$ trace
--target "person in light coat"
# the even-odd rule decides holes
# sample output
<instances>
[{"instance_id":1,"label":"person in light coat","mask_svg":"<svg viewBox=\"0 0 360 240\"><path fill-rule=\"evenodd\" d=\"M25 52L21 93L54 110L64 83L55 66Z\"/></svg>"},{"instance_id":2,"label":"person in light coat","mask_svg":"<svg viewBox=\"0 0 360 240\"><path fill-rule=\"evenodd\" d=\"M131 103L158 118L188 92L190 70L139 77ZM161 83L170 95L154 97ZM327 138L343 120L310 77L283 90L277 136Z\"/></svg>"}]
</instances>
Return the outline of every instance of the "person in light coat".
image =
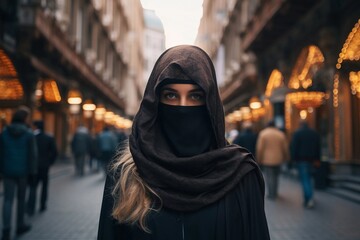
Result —
<instances>
[{"instance_id":1,"label":"person in light coat","mask_svg":"<svg viewBox=\"0 0 360 240\"><path fill-rule=\"evenodd\" d=\"M278 180L280 172L281 166L284 162L288 160L289 156L288 147L288 142L284 132L275 127L274 121L270 121L265 129L262 130L259 134L256 146L256 154L258 163L263 166L265 176L265 180L267 184L268 195L266 196L270 199L276 199L278 195Z\"/></svg>"}]
</instances>

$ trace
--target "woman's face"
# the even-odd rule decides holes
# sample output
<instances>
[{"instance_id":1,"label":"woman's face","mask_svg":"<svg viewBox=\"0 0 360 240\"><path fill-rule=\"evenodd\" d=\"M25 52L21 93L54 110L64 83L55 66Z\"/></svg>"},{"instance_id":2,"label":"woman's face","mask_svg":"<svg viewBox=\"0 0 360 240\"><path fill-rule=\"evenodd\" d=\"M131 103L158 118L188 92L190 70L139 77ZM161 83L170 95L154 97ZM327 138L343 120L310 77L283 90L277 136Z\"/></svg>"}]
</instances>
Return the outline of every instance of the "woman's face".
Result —
<instances>
[{"instance_id":1,"label":"woman's face","mask_svg":"<svg viewBox=\"0 0 360 240\"><path fill-rule=\"evenodd\" d=\"M194 84L168 84L164 86L163 86L160 91L160 102L164 103L165 104L177 106L197 106L204 105L205 103L205 94L203 90L198 86Z\"/></svg>"}]
</instances>

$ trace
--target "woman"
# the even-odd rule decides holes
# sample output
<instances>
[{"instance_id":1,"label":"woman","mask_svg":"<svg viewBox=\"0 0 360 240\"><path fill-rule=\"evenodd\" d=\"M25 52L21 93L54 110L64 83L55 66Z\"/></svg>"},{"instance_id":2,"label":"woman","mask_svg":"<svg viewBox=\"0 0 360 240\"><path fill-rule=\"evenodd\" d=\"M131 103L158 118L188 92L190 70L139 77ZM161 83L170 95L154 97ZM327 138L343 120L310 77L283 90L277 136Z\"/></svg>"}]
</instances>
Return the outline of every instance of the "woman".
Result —
<instances>
[{"instance_id":1,"label":"woman","mask_svg":"<svg viewBox=\"0 0 360 240\"><path fill-rule=\"evenodd\" d=\"M196 46L178 46L167 50L160 57L156 63L149 79L140 108L134 119L128 147L116 159L113 166L113 176L108 177L105 187L99 226L98 239L155 240L203 240L270 239L264 209L264 185L262 176L250 153L242 147L227 144L225 136L223 107L219 96L213 64L207 54Z\"/></svg>"}]
</instances>

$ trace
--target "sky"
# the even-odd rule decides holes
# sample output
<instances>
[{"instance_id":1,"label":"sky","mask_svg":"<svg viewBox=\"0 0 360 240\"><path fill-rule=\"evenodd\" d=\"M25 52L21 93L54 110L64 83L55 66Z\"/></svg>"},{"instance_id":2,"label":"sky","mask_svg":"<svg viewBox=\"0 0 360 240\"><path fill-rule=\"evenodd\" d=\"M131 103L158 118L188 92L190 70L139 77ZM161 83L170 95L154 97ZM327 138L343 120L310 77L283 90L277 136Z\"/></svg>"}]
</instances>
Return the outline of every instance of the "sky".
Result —
<instances>
[{"instance_id":1,"label":"sky","mask_svg":"<svg viewBox=\"0 0 360 240\"><path fill-rule=\"evenodd\" d=\"M141 0L143 8L155 10L156 15L160 18L163 24L166 38L166 48L181 44L194 44L201 18L202 14L202 0Z\"/></svg>"}]
</instances>

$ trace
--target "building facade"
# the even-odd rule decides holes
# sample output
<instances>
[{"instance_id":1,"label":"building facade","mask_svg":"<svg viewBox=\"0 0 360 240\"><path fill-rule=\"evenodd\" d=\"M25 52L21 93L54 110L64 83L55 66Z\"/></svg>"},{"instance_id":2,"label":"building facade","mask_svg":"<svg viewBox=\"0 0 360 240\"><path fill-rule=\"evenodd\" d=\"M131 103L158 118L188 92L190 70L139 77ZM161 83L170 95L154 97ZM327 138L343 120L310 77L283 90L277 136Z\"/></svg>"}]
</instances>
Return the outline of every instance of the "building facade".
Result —
<instances>
[{"instance_id":1,"label":"building facade","mask_svg":"<svg viewBox=\"0 0 360 240\"><path fill-rule=\"evenodd\" d=\"M156 14L154 10L144 9L144 20L145 24L144 35L144 40L143 49L144 57L143 86L145 87L156 61L165 49L165 37L164 28L162 23L160 19Z\"/></svg>"},{"instance_id":2,"label":"building facade","mask_svg":"<svg viewBox=\"0 0 360 240\"><path fill-rule=\"evenodd\" d=\"M142 69L141 42L137 43L132 48L128 48L129 42L133 42L130 36L135 32L142 35L142 9L140 1L87 0L9 1L0 2L1 19L0 24L0 98L1 129L10 122L11 113L20 105L28 105L32 110L32 118L45 120L45 130L55 135L60 152L65 155L68 150L68 143L77 126L84 125L88 127L92 133L99 132L105 123L123 127L130 122L124 119L132 114L126 106L134 105L132 98L138 96L135 82L141 80L132 74L136 72L142 76ZM138 7L138 22L133 19L134 9L129 9L129 5Z\"/></svg>"},{"instance_id":3,"label":"building facade","mask_svg":"<svg viewBox=\"0 0 360 240\"><path fill-rule=\"evenodd\" d=\"M274 119L277 125L285 130L289 137L298 126L300 120L304 119L322 135L322 160L328 160L336 164L360 164L359 96L360 38L359 28L360 6L358 1L350 0L285 1L277 0L240 0L236 1L228 0L208 1L204 0L204 13L196 43L209 53L216 65L220 62L221 93L227 115L227 121L231 123L239 123L244 120L250 120L263 127L266 121ZM218 27L212 26L217 16L208 12L222 12L222 22L218 22ZM216 37L208 39L209 34Z\"/></svg>"}]
</instances>

